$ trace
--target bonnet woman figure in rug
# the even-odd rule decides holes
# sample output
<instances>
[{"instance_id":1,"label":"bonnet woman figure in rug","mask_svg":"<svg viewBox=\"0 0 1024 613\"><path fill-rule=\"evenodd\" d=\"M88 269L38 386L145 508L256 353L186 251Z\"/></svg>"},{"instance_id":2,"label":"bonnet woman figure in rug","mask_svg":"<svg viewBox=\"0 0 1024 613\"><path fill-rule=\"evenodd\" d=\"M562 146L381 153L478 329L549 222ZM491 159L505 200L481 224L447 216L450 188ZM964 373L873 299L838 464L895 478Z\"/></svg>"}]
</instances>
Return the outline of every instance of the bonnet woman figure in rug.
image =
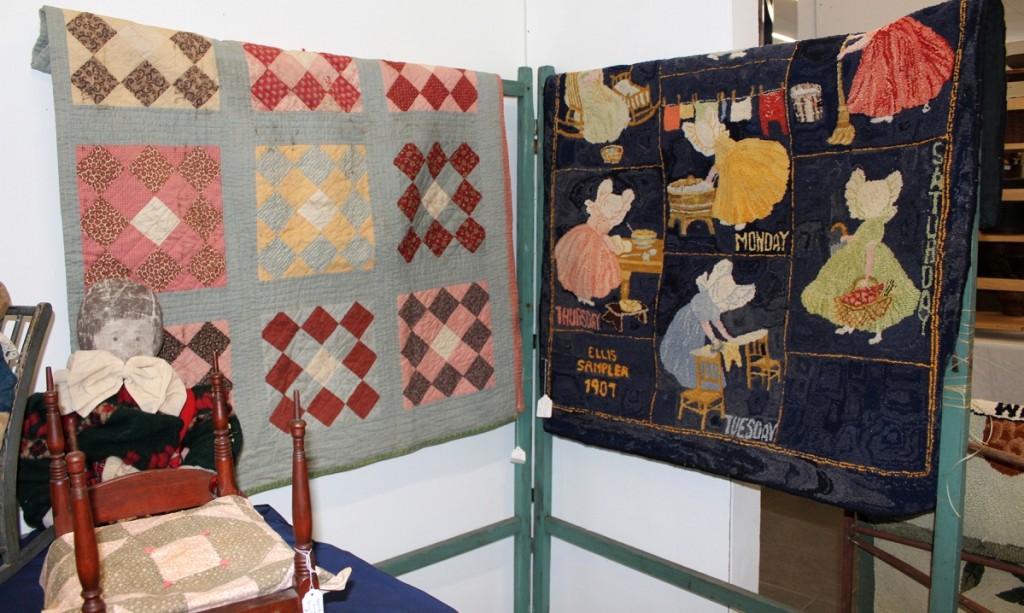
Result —
<instances>
[{"instance_id":1,"label":"bonnet woman figure in rug","mask_svg":"<svg viewBox=\"0 0 1024 613\"><path fill-rule=\"evenodd\" d=\"M599 144L616 141L627 126L630 119L629 108L623 96L604 84L603 70L596 69L577 73L569 77L577 79L583 121L582 132L585 140L591 143Z\"/></svg>"},{"instance_id":2,"label":"bonnet woman figure in rug","mask_svg":"<svg viewBox=\"0 0 1024 613\"><path fill-rule=\"evenodd\" d=\"M755 295L755 284L738 285L732 277L733 263L724 259L716 263L711 271L702 273L695 281L699 292L675 314L661 342L660 355L663 366L685 388L692 388L696 383L696 361L691 351L710 343L717 349L723 342L715 334L716 329L726 341L734 339L721 320L721 314L746 305Z\"/></svg>"},{"instance_id":3,"label":"bonnet woman figure in rug","mask_svg":"<svg viewBox=\"0 0 1024 613\"><path fill-rule=\"evenodd\" d=\"M618 254L632 249L629 241L618 236L609 236L610 230L622 222L630 209L634 198L633 190L627 189L620 195L613 194L613 179L607 178L599 186L595 200L586 200L587 221L574 227L557 241L554 252L558 280L565 289L575 295L581 303L592 306L594 299L604 298L622 283Z\"/></svg>"},{"instance_id":4,"label":"bonnet woman figure in rug","mask_svg":"<svg viewBox=\"0 0 1024 613\"><path fill-rule=\"evenodd\" d=\"M891 250L883 242L885 224L894 217L897 211L895 204L903 185L901 172L895 171L884 179L868 181L863 169L854 170L846 186L845 194L850 217L864 221L852 235L841 237L842 245L824 264L815 279L802 292L800 300L810 313L824 317L837 325L836 334L848 334L860 330L875 333L868 343L877 345L882 339L882 332L915 312L920 293Z\"/></svg>"},{"instance_id":5,"label":"bonnet woman figure in rug","mask_svg":"<svg viewBox=\"0 0 1024 613\"><path fill-rule=\"evenodd\" d=\"M746 224L767 217L785 195L789 179L790 160L786 150L779 142L755 138L748 138L737 141L730 136L727 126L719 120L715 108L710 106L696 121L683 124L684 134L696 150L707 156L714 156L714 165L705 179L706 183L713 184L717 178L718 184L711 212L712 216L723 224L735 226L737 230L743 229Z\"/></svg>"},{"instance_id":6,"label":"bonnet woman figure in rug","mask_svg":"<svg viewBox=\"0 0 1024 613\"><path fill-rule=\"evenodd\" d=\"M850 36L837 56L839 60L851 53L862 50L861 60L854 76L848 99L849 113L858 113L870 116L872 122L891 122L894 115L905 109L921 107L924 113L930 110L928 103L937 96L942 87L951 77L954 59L954 54L948 42L930 28L908 15L874 31Z\"/></svg>"}]
</instances>

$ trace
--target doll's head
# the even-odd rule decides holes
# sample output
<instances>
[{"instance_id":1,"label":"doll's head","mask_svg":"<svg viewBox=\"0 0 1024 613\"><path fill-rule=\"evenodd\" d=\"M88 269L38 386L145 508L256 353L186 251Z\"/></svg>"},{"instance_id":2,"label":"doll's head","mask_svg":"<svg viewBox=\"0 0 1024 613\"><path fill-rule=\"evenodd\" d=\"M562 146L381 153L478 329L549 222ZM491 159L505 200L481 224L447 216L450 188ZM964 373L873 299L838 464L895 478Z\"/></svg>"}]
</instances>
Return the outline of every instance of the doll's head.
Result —
<instances>
[{"instance_id":1,"label":"doll's head","mask_svg":"<svg viewBox=\"0 0 1024 613\"><path fill-rule=\"evenodd\" d=\"M77 326L79 348L85 350L103 350L108 351L124 361L136 356L157 356L163 341L162 331L163 327L162 310L153 291L128 279L107 279L93 284L86 293L80 309Z\"/></svg>"}]
</instances>

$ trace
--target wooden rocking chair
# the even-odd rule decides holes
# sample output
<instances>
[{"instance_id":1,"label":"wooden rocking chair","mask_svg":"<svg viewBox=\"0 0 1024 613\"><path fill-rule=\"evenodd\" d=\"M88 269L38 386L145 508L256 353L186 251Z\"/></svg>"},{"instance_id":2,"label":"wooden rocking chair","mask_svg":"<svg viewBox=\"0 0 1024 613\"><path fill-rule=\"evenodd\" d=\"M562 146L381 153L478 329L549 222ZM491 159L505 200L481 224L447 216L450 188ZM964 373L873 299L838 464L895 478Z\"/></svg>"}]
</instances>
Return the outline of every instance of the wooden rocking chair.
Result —
<instances>
[{"instance_id":1,"label":"wooden rocking chair","mask_svg":"<svg viewBox=\"0 0 1024 613\"><path fill-rule=\"evenodd\" d=\"M243 496L235 482L223 378L215 359L212 376L215 473L200 469L155 469L129 474L91 486L86 484L86 460L83 452L75 450L74 429L69 430L70 452L65 456L65 441L52 374L47 368L47 389L44 398L47 414L47 443L51 456L51 496L57 540L53 547L62 544L61 536L73 531L74 559L84 601L82 612L106 611L100 580L99 531L120 528L111 522L130 518L171 517L188 509L208 504L227 496ZM295 393L295 418L290 422L293 450L292 456L294 548L294 580L290 587L252 596L240 602L215 605L214 611L302 611L302 598L310 589L319 587L312 555L312 519L304 446L305 422L300 419L299 397ZM105 564L103 574L105 583L113 571Z\"/></svg>"},{"instance_id":2,"label":"wooden rocking chair","mask_svg":"<svg viewBox=\"0 0 1024 613\"><path fill-rule=\"evenodd\" d=\"M33 391L45 343L53 315L52 306L46 302L34 306L10 306L5 314L1 313L0 330L18 347L20 354L13 370L17 380L15 386L14 397L6 428L0 438L0 514L0 582L7 580L46 547L53 540L53 529L34 533L32 537L22 542L16 492L17 471L23 421L25 414L27 400Z\"/></svg>"}]
</instances>

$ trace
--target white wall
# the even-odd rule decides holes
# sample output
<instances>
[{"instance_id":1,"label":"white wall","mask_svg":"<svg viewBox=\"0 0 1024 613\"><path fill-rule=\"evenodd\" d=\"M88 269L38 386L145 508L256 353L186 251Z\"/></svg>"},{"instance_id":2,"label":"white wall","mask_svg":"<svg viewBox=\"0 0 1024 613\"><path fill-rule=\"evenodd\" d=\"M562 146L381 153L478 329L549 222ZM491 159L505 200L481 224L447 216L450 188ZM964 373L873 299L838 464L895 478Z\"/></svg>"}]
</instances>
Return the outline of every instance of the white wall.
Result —
<instances>
[{"instance_id":1,"label":"white wall","mask_svg":"<svg viewBox=\"0 0 1024 613\"><path fill-rule=\"evenodd\" d=\"M798 25L801 38L821 37L872 30L919 9L939 3L940 0L861 0L854 2L839 0L816 0L810 4L815 7L813 11L814 24L813 29L806 30L803 22ZM801 12L798 17L803 21L805 13Z\"/></svg>"},{"instance_id":2,"label":"white wall","mask_svg":"<svg viewBox=\"0 0 1024 613\"><path fill-rule=\"evenodd\" d=\"M188 30L221 39L247 40L270 45L472 68L514 77L518 66L551 64L561 71L756 45L756 0L720 2L642 0L626 4L609 0L518 0L510 3L497 0L380 0L359 3L300 0L284 4L254 3L248 0L180 0L166 4L111 0L76 0L70 7L145 23ZM758 491L710 476L556 440L555 512L563 517L716 576L757 589ZM317 536L374 562L503 518L512 509L511 425L495 431L313 482ZM4 24L0 78L7 92L0 153L0 178L6 190L0 202L0 276L17 304L53 303L57 317L43 364L62 367L71 351L57 184L55 135L49 76L29 69L29 54L38 32L37 4L7 1L0 6L0 23ZM558 543L553 551L552 611L721 611L663 584ZM465 612L512 611L512 545L506 541L402 577ZM253 496L289 515L287 488Z\"/></svg>"}]
</instances>

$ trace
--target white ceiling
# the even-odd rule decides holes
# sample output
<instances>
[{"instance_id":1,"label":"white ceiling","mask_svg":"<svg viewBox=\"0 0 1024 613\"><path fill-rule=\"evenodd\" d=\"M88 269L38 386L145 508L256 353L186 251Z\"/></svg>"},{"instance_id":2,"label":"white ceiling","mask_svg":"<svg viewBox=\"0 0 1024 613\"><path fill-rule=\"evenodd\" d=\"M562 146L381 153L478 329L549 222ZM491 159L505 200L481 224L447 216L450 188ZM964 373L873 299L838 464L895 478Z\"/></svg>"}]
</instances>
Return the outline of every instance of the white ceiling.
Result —
<instances>
[{"instance_id":1,"label":"white ceiling","mask_svg":"<svg viewBox=\"0 0 1024 613\"><path fill-rule=\"evenodd\" d=\"M775 12L773 26L776 32L796 39L797 25L797 0L775 0L774 4ZM1007 32L1007 42L1024 41L1024 0L1003 0ZM1009 53L1024 51L1024 49L1010 48Z\"/></svg>"}]
</instances>

